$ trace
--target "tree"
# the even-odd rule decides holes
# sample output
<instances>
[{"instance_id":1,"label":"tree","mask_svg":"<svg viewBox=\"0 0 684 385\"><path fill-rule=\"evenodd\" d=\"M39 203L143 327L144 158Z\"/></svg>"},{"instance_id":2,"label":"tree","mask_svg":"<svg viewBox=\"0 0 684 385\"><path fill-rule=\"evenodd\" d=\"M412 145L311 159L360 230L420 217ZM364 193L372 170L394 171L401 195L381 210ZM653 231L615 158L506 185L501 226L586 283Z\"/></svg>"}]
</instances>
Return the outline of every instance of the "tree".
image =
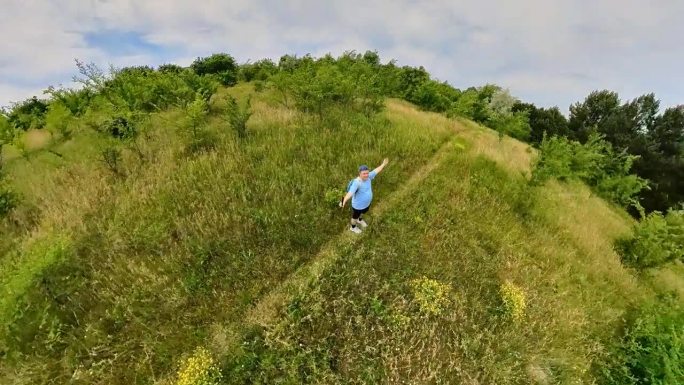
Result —
<instances>
[{"instance_id":1,"label":"tree","mask_svg":"<svg viewBox=\"0 0 684 385\"><path fill-rule=\"evenodd\" d=\"M168 63L170 64L163 64L159 66L157 70L162 73L173 73L178 74L182 72L183 72L184 68L178 65Z\"/></svg>"},{"instance_id":2,"label":"tree","mask_svg":"<svg viewBox=\"0 0 684 385\"><path fill-rule=\"evenodd\" d=\"M612 115L619 111L620 107L620 100L617 93L606 90L601 91L594 91L590 93L584 101L576 103L570 106L570 117L568 125L571 137L581 142L585 142L594 128L600 126Z\"/></svg>"},{"instance_id":3,"label":"tree","mask_svg":"<svg viewBox=\"0 0 684 385\"><path fill-rule=\"evenodd\" d=\"M538 146L542 141L544 135L549 137L558 136L568 136L568 122L557 107L547 108L537 108L534 104L518 102L512 108L512 112L526 112L527 114L530 127L530 136L529 140L533 145Z\"/></svg>"},{"instance_id":4,"label":"tree","mask_svg":"<svg viewBox=\"0 0 684 385\"><path fill-rule=\"evenodd\" d=\"M254 63L247 63L240 66L240 78L245 81L249 82L255 80L264 81L269 79L273 75L278 72L277 66L269 59L264 59L258 61Z\"/></svg>"},{"instance_id":5,"label":"tree","mask_svg":"<svg viewBox=\"0 0 684 385\"><path fill-rule=\"evenodd\" d=\"M430 75L422 66L418 68L403 66L399 76L399 88L402 92L402 97L410 101L416 98L415 94L422 84L430 80Z\"/></svg>"},{"instance_id":6,"label":"tree","mask_svg":"<svg viewBox=\"0 0 684 385\"><path fill-rule=\"evenodd\" d=\"M378 51L372 51L368 50L363 54L363 58L362 58L364 62L374 67L376 67L380 65L380 58L377 52Z\"/></svg>"},{"instance_id":7,"label":"tree","mask_svg":"<svg viewBox=\"0 0 684 385\"><path fill-rule=\"evenodd\" d=\"M237 82L238 74L238 66L232 56L224 53L219 53L203 58L198 57L191 65L191 69L200 76L209 75L216 76L220 83L227 86L232 86Z\"/></svg>"},{"instance_id":8,"label":"tree","mask_svg":"<svg viewBox=\"0 0 684 385\"><path fill-rule=\"evenodd\" d=\"M23 130L27 130L33 128L42 128L45 123L44 119L48 108L48 101L40 99L35 96L18 103L15 103L8 115L9 122L17 128Z\"/></svg>"}]
</instances>

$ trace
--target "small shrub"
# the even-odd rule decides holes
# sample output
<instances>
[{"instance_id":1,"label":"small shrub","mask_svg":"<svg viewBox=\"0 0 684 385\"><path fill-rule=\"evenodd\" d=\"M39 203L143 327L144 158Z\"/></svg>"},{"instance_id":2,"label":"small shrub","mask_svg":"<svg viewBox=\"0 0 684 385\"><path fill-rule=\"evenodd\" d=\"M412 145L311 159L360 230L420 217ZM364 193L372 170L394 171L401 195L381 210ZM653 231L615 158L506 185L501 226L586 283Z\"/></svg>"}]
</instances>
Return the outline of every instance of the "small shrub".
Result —
<instances>
[{"instance_id":1,"label":"small shrub","mask_svg":"<svg viewBox=\"0 0 684 385\"><path fill-rule=\"evenodd\" d=\"M326 204L332 208L338 208L340 202L344 196L344 191L339 188L333 188L326 190L324 197Z\"/></svg>"},{"instance_id":2,"label":"small shrub","mask_svg":"<svg viewBox=\"0 0 684 385\"><path fill-rule=\"evenodd\" d=\"M53 136L58 136L64 140L70 139L72 134L72 129L73 117L71 112L62 102L52 102L49 107L45 118L46 124L46 128L50 131Z\"/></svg>"},{"instance_id":3,"label":"small shrub","mask_svg":"<svg viewBox=\"0 0 684 385\"><path fill-rule=\"evenodd\" d=\"M3 157L2 159L4 145L8 145L14 142L16 138L18 133L16 128L10 124L9 120L3 115L0 109L0 174L2 171Z\"/></svg>"},{"instance_id":4,"label":"small shrub","mask_svg":"<svg viewBox=\"0 0 684 385\"><path fill-rule=\"evenodd\" d=\"M586 183L604 198L625 207L634 207L641 212L642 208L637 199L637 194L648 186L647 181L633 174L629 173L637 157L630 155L623 151L619 152L615 151L610 143L604 140L603 136L596 134L591 134L587 142L583 144L564 137L544 137L540 146L540 155L537 159L533 172L533 181L537 183L542 182L552 177L562 180L580 180Z\"/></svg>"},{"instance_id":5,"label":"small shrub","mask_svg":"<svg viewBox=\"0 0 684 385\"><path fill-rule=\"evenodd\" d=\"M522 321L524 317L526 308L526 295L522 289L509 281L505 281L500 287L500 293L504 306L505 314L516 323L518 323Z\"/></svg>"},{"instance_id":6,"label":"small shrub","mask_svg":"<svg viewBox=\"0 0 684 385\"><path fill-rule=\"evenodd\" d=\"M633 267L642 268L656 267L665 263L678 259L684 261L684 210L671 210L664 216L659 212L653 212L636 224L634 228L634 233L632 237L620 239L616 243L616 248L621 256L624 263Z\"/></svg>"},{"instance_id":7,"label":"small shrub","mask_svg":"<svg viewBox=\"0 0 684 385\"><path fill-rule=\"evenodd\" d=\"M614 348L607 365L604 365L604 383L619 385L655 384L662 385L676 385L684 383L684 311L675 298L665 298L657 303L646 305L641 308L628 313L628 319L624 334L620 342Z\"/></svg>"},{"instance_id":8,"label":"small shrub","mask_svg":"<svg viewBox=\"0 0 684 385\"><path fill-rule=\"evenodd\" d=\"M123 175L122 170L120 169L122 157L121 156L121 152L118 148L112 147L108 147L102 151L101 156L102 156L102 160L105 165L110 171L116 175Z\"/></svg>"},{"instance_id":9,"label":"small shrub","mask_svg":"<svg viewBox=\"0 0 684 385\"><path fill-rule=\"evenodd\" d=\"M200 95L196 95L194 101L187 106L186 111L186 115L184 123L184 128L193 136L205 124L208 113L208 106L206 101Z\"/></svg>"},{"instance_id":10,"label":"small shrub","mask_svg":"<svg viewBox=\"0 0 684 385\"><path fill-rule=\"evenodd\" d=\"M227 111L226 109L227 120L232 128L241 139L247 136L247 129L246 125L248 120L252 115L251 108L251 98L248 98L244 108L240 107L237 101L234 97L230 96L228 102Z\"/></svg>"},{"instance_id":11,"label":"small shrub","mask_svg":"<svg viewBox=\"0 0 684 385\"><path fill-rule=\"evenodd\" d=\"M18 202L18 196L4 181L0 180L0 219L6 217L16 206ZM2 178L1 174L0 178Z\"/></svg>"},{"instance_id":12,"label":"small shrub","mask_svg":"<svg viewBox=\"0 0 684 385\"><path fill-rule=\"evenodd\" d=\"M196 349L192 356L186 359L181 365L177 373L178 379L175 385L216 385L220 383L222 379L222 375L216 362L207 349L201 347Z\"/></svg>"},{"instance_id":13,"label":"small shrub","mask_svg":"<svg viewBox=\"0 0 684 385\"><path fill-rule=\"evenodd\" d=\"M451 287L447 284L431 279L424 277L418 279L414 279L411 283L412 292L415 300L419 306L421 311L426 314L437 315L441 314L446 310L450 303Z\"/></svg>"},{"instance_id":14,"label":"small shrub","mask_svg":"<svg viewBox=\"0 0 684 385\"><path fill-rule=\"evenodd\" d=\"M188 143L186 149L190 154L205 150L209 150L213 148L217 139L206 127L206 121L208 114L208 104L201 95L197 94L195 100L186 107L186 116L180 127L181 132L186 138Z\"/></svg>"},{"instance_id":15,"label":"small shrub","mask_svg":"<svg viewBox=\"0 0 684 385\"><path fill-rule=\"evenodd\" d=\"M119 116L111 117L104 122L100 130L110 135L115 138L123 140L131 139L135 137L137 133L136 126L132 119L125 116Z\"/></svg>"},{"instance_id":16,"label":"small shrub","mask_svg":"<svg viewBox=\"0 0 684 385\"><path fill-rule=\"evenodd\" d=\"M254 83L254 88L255 92L259 93L264 91L266 87L265 82L261 80L255 80Z\"/></svg>"}]
</instances>

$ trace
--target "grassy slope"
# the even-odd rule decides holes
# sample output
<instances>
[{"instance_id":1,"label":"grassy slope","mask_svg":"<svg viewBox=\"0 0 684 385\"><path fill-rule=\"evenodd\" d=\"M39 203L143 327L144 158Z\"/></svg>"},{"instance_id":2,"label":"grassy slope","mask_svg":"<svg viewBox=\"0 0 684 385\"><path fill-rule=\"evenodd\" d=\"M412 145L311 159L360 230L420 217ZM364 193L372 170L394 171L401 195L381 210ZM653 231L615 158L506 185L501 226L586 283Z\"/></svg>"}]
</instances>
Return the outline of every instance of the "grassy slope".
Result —
<instances>
[{"instance_id":1,"label":"grassy slope","mask_svg":"<svg viewBox=\"0 0 684 385\"><path fill-rule=\"evenodd\" d=\"M172 381L176 362L197 345L207 346L220 358L229 382L260 378L269 383L276 381L371 382L388 379L412 382L517 383L543 382L584 383L593 380L592 361L602 355L626 307L651 294L650 286L641 283L622 268L611 246L613 238L629 231L630 220L579 185L550 184L530 189L524 182L535 153L525 145L468 122L454 122L398 101L388 101L388 111L372 121L357 117L341 128L327 129L276 103L272 94L255 94L249 140L239 143L214 113L209 124L219 138L216 151L189 157L183 154L182 140L173 134L182 114L176 110L153 116L149 140L141 142L145 162L126 152L126 179L115 179L94 159L98 151L84 155L82 148L101 149L109 140L83 132L58 148L64 160L39 151L28 161L17 158L9 164L16 183L32 207L21 215L40 219L30 233L8 234L0 279L0 316L11 336L22 338L5 346L11 354L0 361L0 382L35 383L73 379L85 383L143 383ZM324 202L325 191L343 186L359 162L377 162L387 154L393 162L377 182L372 228L359 239L343 233L347 215ZM414 304L409 282L420 275L440 280L453 288L450 307L439 316L423 316ZM522 324L513 324L502 315L498 288L507 279L526 291L529 310ZM248 84L221 91L211 106L220 113L226 92L242 98L253 92Z\"/></svg>"},{"instance_id":2,"label":"grassy slope","mask_svg":"<svg viewBox=\"0 0 684 385\"><path fill-rule=\"evenodd\" d=\"M502 143L492 132L472 125L459 125L458 136L466 141L467 152L455 147L427 178L410 192L404 201L374 219L372 226L357 247L339 248L338 262L292 294L279 310L279 316L255 320L255 331L245 337L245 351L228 360L234 382L256 377L268 383L278 380L324 382L490 383L585 383L593 380L592 361L604 354L603 344L609 340L629 302L644 295L642 287L621 267L611 247L612 238L629 230L626 218L579 186L565 187L555 183L535 188L526 187L524 174L528 174L531 151L507 138ZM419 312L411 294L410 281L425 275L452 286L451 306L439 316L427 316ZM526 290L528 305L526 317L521 324L513 324L501 313L500 284L508 279ZM404 105L391 105L391 112L418 121L427 116ZM438 124L452 124L445 119Z\"/></svg>"},{"instance_id":3,"label":"grassy slope","mask_svg":"<svg viewBox=\"0 0 684 385\"><path fill-rule=\"evenodd\" d=\"M250 138L243 142L237 141L221 119L213 115L209 125L218 137L216 151L189 157L183 153L182 140L172 133L180 114L172 111L152 117L151 139L141 143L147 159L143 164L130 152L124 167L128 178L116 180L97 162L67 164L52 171L47 192L24 188L28 200L35 203L41 221L29 235L16 235L15 252L3 260L1 320L8 325L4 332L12 338L5 340L6 358L1 362L5 381L32 383L54 380L62 383L73 376L85 383L144 383L173 371L180 355L205 342L214 330L241 330L242 315L263 293L317 253L326 240L343 230L347 215L324 201L326 190L343 187L360 162L378 163L385 154L393 158L392 173L388 173L375 193L380 197L388 194L430 158L453 131L446 128L420 126L405 120L355 117L341 127L329 129L274 103L269 94L258 94L253 101L255 114L249 122ZM19 172L41 164L35 159L12 166ZM221 92L248 94L249 84ZM219 94L212 107L220 112L224 94Z\"/></svg>"}]
</instances>

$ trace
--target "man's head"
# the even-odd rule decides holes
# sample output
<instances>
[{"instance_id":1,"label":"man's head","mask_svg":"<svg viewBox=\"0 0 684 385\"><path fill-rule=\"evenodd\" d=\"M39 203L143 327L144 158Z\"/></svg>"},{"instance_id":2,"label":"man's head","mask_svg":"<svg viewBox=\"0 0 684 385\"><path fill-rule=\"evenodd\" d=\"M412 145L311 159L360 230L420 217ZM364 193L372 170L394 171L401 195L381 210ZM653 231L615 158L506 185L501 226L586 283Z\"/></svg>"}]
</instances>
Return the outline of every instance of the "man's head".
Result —
<instances>
[{"instance_id":1,"label":"man's head","mask_svg":"<svg viewBox=\"0 0 684 385\"><path fill-rule=\"evenodd\" d=\"M361 165L359 168L359 177L364 181L368 179L369 175L369 170L368 166L364 165Z\"/></svg>"}]
</instances>

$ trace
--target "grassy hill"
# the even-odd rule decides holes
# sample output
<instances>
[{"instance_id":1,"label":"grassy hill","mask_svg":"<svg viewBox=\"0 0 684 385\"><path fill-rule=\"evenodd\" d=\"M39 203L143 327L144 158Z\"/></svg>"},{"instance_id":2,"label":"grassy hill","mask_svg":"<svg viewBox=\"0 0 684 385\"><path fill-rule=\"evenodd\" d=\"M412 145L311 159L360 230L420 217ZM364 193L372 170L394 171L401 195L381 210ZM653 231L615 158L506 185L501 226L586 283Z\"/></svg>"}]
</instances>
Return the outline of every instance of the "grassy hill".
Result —
<instances>
[{"instance_id":1,"label":"grassy hill","mask_svg":"<svg viewBox=\"0 0 684 385\"><path fill-rule=\"evenodd\" d=\"M682 290L681 275L670 269L667 288L625 270L612 246L617 237L631 233L632 220L626 213L593 195L585 185L551 182L538 186L528 184L536 149L471 122L422 111L408 103L390 98L378 115L351 114L331 124L279 103L274 90L256 91L253 84L242 83L213 95L206 127L212 144L201 151L188 151L187 140L175 129L187 116L181 108L151 113L144 136L131 145L88 130L84 122L75 122L73 138L53 145L38 133L27 135L29 151L9 153L5 168L23 203L3 226L0 267L0 383L173 384L183 362L220 373L222 383L364 383L571 384L596 382L627 310L672 288ZM348 213L336 207L336 199L360 163L378 164L386 156L391 163L375 182L375 201L368 230L358 237L347 231ZM236 137L221 115L231 95L244 104L249 95L253 111L246 138ZM103 161L102 150L114 148L121 152L115 167Z\"/></svg>"}]
</instances>

